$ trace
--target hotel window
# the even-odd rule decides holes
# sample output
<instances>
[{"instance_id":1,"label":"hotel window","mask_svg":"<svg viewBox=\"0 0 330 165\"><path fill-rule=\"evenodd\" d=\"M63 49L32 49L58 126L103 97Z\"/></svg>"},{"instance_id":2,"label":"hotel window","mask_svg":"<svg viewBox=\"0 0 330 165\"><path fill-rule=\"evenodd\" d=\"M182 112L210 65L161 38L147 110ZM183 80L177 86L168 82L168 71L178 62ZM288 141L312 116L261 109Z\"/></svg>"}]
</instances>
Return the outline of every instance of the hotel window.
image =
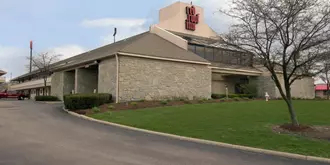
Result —
<instances>
[{"instance_id":1,"label":"hotel window","mask_svg":"<svg viewBox=\"0 0 330 165\"><path fill-rule=\"evenodd\" d=\"M230 64L232 64L236 65L240 64L240 54L236 52L231 52L233 51L229 52L230 58Z\"/></svg>"},{"instance_id":2,"label":"hotel window","mask_svg":"<svg viewBox=\"0 0 330 165\"><path fill-rule=\"evenodd\" d=\"M231 64L231 61L232 57L229 51L223 51L223 61L222 62L227 64Z\"/></svg>"},{"instance_id":3,"label":"hotel window","mask_svg":"<svg viewBox=\"0 0 330 165\"><path fill-rule=\"evenodd\" d=\"M220 49L214 49L214 60L212 61L217 62L223 62L223 51Z\"/></svg>"},{"instance_id":4,"label":"hotel window","mask_svg":"<svg viewBox=\"0 0 330 165\"><path fill-rule=\"evenodd\" d=\"M214 49L212 48L205 48L205 59L209 60L210 61L214 61L214 51L213 53Z\"/></svg>"},{"instance_id":5,"label":"hotel window","mask_svg":"<svg viewBox=\"0 0 330 165\"><path fill-rule=\"evenodd\" d=\"M251 60L252 62L251 58L252 57L247 54L242 54L241 57L242 55L241 59L242 63L241 61L241 65L243 65L247 66L252 65Z\"/></svg>"},{"instance_id":6,"label":"hotel window","mask_svg":"<svg viewBox=\"0 0 330 165\"><path fill-rule=\"evenodd\" d=\"M196 54L203 58L205 58L205 48L201 46L196 46Z\"/></svg>"},{"instance_id":7,"label":"hotel window","mask_svg":"<svg viewBox=\"0 0 330 165\"><path fill-rule=\"evenodd\" d=\"M188 45L188 50L195 53L196 51L196 46L194 45Z\"/></svg>"}]
</instances>

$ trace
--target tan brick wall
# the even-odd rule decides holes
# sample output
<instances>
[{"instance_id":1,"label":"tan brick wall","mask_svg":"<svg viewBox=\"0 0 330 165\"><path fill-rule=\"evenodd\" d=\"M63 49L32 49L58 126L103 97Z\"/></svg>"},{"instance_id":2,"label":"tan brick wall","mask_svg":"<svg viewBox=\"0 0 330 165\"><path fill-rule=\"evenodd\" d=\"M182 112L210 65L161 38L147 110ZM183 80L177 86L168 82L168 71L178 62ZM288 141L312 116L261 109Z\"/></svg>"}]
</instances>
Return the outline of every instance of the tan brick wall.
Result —
<instances>
[{"instance_id":1,"label":"tan brick wall","mask_svg":"<svg viewBox=\"0 0 330 165\"><path fill-rule=\"evenodd\" d=\"M51 77L52 77L51 84L51 94L52 96L56 96L60 99L63 100L63 90L64 80L64 76L63 72L57 72L53 73Z\"/></svg>"},{"instance_id":2,"label":"tan brick wall","mask_svg":"<svg viewBox=\"0 0 330 165\"><path fill-rule=\"evenodd\" d=\"M211 94L211 69L204 65L184 63L175 62L132 57L120 56L119 59L120 63L119 76L119 97L120 101L139 100L143 99L150 100L170 99L176 97L186 97L192 100L194 97L201 98L210 98Z\"/></svg>"},{"instance_id":3,"label":"tan brick wall","mask_svg":"<svg viewBox=\"0 0 330 165\"><path fill-rule=\"evenodd\" d=\"M98 92L101 93L111 93L113 97L113 100L115 100L116 96L116 74L117 74L116 67L116 59L114 58L109 58L111 59L102 60L100 64L99 63L99 68L98 87Z\"/></svg>"},{"instance_id":4,"label":"tan brick wall","mask_svg":"<svg viewBox=\"0 0 330 165\"><path fill-rule=\"evenodd\" d=\"M305 78L298 80L297 80L293 83L291 87L291 91L292 97L301 98L313 99L315 98L315 94L314 79L311 77L305 77ZM281 81L282 88L284 91L284 86L283 77L282 75L278 75L278 77ZM281 97L280 93L277 87L276 88L276 97Z\"/></svg>"}]
</instances>

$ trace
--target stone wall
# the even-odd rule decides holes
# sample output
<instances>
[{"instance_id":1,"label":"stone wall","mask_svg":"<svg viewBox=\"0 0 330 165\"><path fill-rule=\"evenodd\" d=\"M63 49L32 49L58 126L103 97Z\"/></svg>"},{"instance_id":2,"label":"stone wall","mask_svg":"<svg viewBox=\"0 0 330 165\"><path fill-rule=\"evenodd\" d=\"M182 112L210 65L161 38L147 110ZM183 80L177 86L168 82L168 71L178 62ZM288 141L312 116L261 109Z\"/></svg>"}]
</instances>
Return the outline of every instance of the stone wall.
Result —
<instances>
[{"instance_id":1,"label":"stone wall","mask_svg":"<svg viewBox=\"0 0 330 165\"><path fill-rule=\"evenodd\" d=\"M63 80L64 82L63 91L63 95L71 94L73 90L74 92L75 88L75 72L74 70L72 71L63 72L63 76L64 76Z\"/></svg>"},{"instance_id":2,"label":"stone wall","mask_svg":"<svg viewBox=\"0 0 330 165\"><path fill-rule=\"evenodd\" d=\"M305 77L305 78L298 80L295 81L291 86L291 93L292 97L300 98L313 99L315 98L315 94L314 79L311 77ZM280 80L283 91L284 89L284 84L283 77L282 75L278 75L278 77ZM277 87L276 88L276 97L281 97L280 93Z\"/></svg>"},{"instance_id":3,"label":"stone wall","mask_svg":"<svg viewBox=\"0 0 330 165\"><path fill-rule=\"evenodd\" d=\"M63 72L54 72L51 77L52 77L51 84L51 94L52 96L56 96L60 99L63 100L63 90L64 80L64 76Z\"/></svg>"},{"instance_id":4,"label":"stone wall","mask_svg":"<svg viewBox=\"0 0 330 165\"><path fill-rule=\"evenodd\" d=\"M256 83L257 87L257 96L261 98L264 98L265 96L266 91L271 98L277 98L276 86L273 80L270 75L266 74L267 75L264 75L257 77L254 78L254 82Z\"/></svg>"},{"instance_id":5,"label":"stone wall","mask_svg":"<svg viewBox=\"0 0 330 165\"><path fill-rule=\"evenodd\" d=\"M76 93L94 93L94 90L98 88L98 69L83 68L80 68L76 69Z\"/></svg>"},{"instance_id":6,"label":"stone wall","mask_svg":"<svg viewBox=\"0 0 330 165\"><path fill-rule=\"evenodd\" d=\"M116 59L114 58L109 58L111 59L102 60L100 64L99 63L99 68L98 87L98 92L101 93L111 93L114 101L116 98L116 85L117 75L117 71L116 66L117 68Z\"/></svg>"},{"instance_id":7,"label":"stone wall","mask_svg":"<svg viewBox=\"0 0 330 165\"><path fill-rule=\"evenodd\" d=\"M292 97L303 98L311 99L315 98L314 83L314 81L312 77L307 77L300 80L295 81L292 85L291 87L291 91ZM272 79L270 75L270 74L265 73L264 75L256 78L257 85L258 89L258 96L261 97L265 97L265 92L269 92L268 93L271 98L281 98L281 96L279 90ZM280 75L277 75L280 81L283 90L285 91L284 86L283 76L279 74Z\"/></svg>"},{"instance_id":8,"label":"stone wall","mask_svg":"<svg viewBox=\"0 0 330 165\"><path fill-rule=\"evenodd\" d=\"M211 69L204 65L183 63L140 58L121 56L120 55L119 60L120 67L119 72L119 101L142 100L140 99L152 100L169 99L179 97L183 97L191 99L196 98L210 98L211 94Z\"/></svg>"}]
</instances>

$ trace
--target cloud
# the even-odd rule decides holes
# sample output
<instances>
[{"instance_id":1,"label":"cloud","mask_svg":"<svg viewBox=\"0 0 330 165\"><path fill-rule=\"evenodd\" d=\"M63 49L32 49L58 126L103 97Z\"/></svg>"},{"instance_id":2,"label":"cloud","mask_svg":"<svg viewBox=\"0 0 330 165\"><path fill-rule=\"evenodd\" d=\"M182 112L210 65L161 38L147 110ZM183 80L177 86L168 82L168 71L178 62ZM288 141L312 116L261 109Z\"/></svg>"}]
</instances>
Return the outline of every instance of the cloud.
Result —
<instances>
[{"instance_id":1,"label":"cloud","mask_svg":"<svg viewBox=\"0 0 330 165\"><path fill-rule=\"evenodd\" d=\"M118 41L132 36L146 31L148 30L148 26L147 25L149 20L147 19L123 18L103 18L99 19L91 20L86 20L82 21L81 25L84 27L89 28L98 28L103 31L104 29L108 29L101 37L100 35L101 44L104 45L108 44L113 43L113 30L116 26L117 30L116 41Z\"/></svg>"},{"instance_id":2,"label":"cloud","mask_svg":"<svg viewBox=\"0 0 330 165\"><path fill-rule=\"evenodd\" d=\"M29 63L29 61L27 58L29 55L29 49L27 48L22 48L10 46L1 46L0 44L0 69L5 71L7 72L6 79L9 80L11 75L14 78L28 72L28 68L26 67ZM77 55L84 52L85 50L84 48L78 45L72 44L70 45L65 45L53 48L48 49L45 51L53 52L56 54L61 54L61 60ZM39 52L34 52L34 56L35 55Z\"/></svg>"},{"instance_id":3,"label":"cloud","mask_svg":"<svg viewBox=\"0 0 330 165\"><path fill-rule=\"evenodd\" d=\"M56 47L49 50L55 53L61 55L61 60L69 58L73 56L78 55L86 51L85 50L82 46L81 48L81 46L72 44L73 45L65 45L58 47Z\"/></svg>"},{"instance_id":4,"label":"cloud","mask_svg":"<svg viewBox=\"0 0 330 165\"><path fill-rule=\"evenodd\" d=\"M6 79L9 80L11 75L14 77L23 74L25 70L25 65L27 64L27 60L25 55L29 53L28 50L26 52L24 49L15 47L8 46L4 46L0 45L0 69L5 71L7 72Z\"/></svg>"}]
</instances>

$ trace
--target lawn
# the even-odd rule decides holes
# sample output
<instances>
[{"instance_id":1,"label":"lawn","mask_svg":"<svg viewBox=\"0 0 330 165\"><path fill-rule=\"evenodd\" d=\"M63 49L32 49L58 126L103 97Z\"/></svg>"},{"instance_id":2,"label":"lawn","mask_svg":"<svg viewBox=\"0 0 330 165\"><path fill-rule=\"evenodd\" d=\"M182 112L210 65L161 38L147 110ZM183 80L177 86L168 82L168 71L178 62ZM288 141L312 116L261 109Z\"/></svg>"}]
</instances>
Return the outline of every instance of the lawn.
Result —
<instances>
[{"instance_id":1,"label":"lawn","mask_svg":"<svg viewBox=\"0 0 330 165\"><path fill-rule=\"evenodd\" d=\"M273 133L271 127L277 125L289 122L289 114L286 106L283 101L273 101L269 102L261 101L253 101L249 102L236 102L218 103L194 105L188 105L173 107L164 107L130 111L120 111L109 113L92 114L91 117L112 122L136 127L151 130L179 135L228 143L287 152L317 156L330 158L330 141L320 140L314 140L303 137L297 136ZM300 123L311 125L330 125L330 102L326 101L295 101L294 104Z\"/></svg>"}]
</instances>

